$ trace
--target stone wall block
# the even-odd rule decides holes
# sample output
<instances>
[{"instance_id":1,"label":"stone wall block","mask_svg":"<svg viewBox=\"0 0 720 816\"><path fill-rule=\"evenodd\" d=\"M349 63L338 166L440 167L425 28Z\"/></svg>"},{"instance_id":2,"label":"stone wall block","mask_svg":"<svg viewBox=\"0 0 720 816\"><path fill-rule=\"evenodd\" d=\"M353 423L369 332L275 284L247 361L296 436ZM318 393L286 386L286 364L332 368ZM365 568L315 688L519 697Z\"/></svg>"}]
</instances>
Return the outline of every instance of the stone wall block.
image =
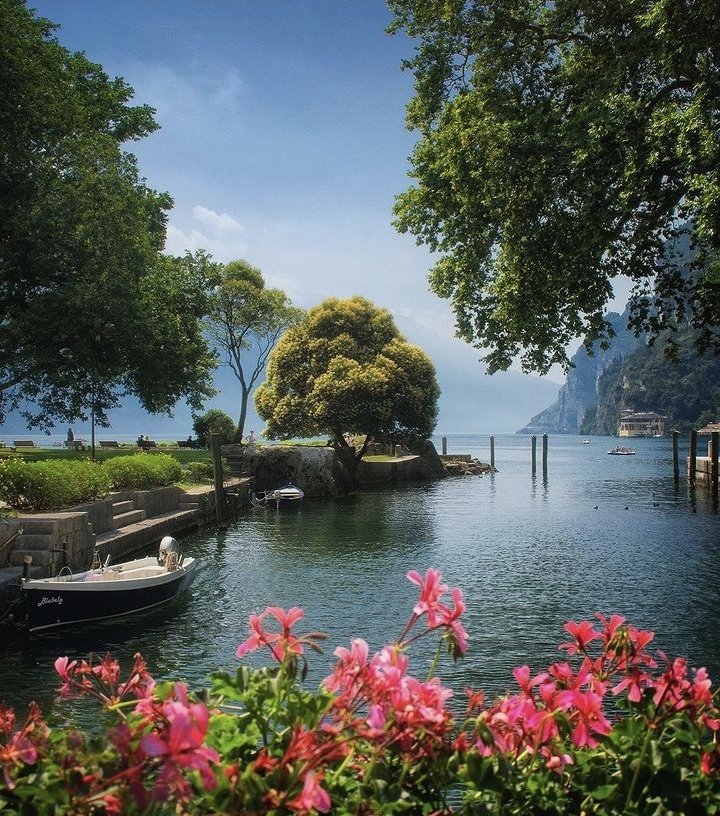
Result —
<instances>
[{"instance_id":1,"label":"stone wall block","mask_svg":"<svg viewBox=\"0 0 720 816\"><path fill-rule=\"evenodd\" d=\"M180 497L185 495L181 489L173 486L167 486L150 490L133 492L131 497L135 504L136 509L144 510L149 518L155 516L178 509L177 508Z\"/></svg>"},{"instance_id":2,"label":"stone wall block","mask_svg":"<svg viewBox=\"0 0 720 816\"><path fill-rule=\"evenodd\" d=\"M75 506L69 509L69 512L82 512L86 514L96 533L104 532L113 528L113 501L108 498Z\"/></svg>"}]
</instances>

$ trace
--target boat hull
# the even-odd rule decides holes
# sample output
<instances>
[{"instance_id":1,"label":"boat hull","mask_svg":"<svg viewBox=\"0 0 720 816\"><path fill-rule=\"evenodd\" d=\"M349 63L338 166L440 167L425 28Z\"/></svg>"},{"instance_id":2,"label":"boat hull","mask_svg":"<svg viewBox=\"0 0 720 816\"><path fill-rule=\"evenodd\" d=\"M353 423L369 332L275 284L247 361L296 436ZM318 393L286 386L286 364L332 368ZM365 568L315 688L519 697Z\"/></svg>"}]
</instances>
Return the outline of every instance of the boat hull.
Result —
<instances>
[{"instance_id":1,"label":"boat hull","mask_svg":"<svg viewBox=\"0 0 720 816\"><path fill-rule=\"evenodd\" d=\"M195 559L189 559L175 570L138 578L130 577L133 567L140 572L144 561L152 561L157 564L154 558L122 565L126 568L123 577L112 577L112 568L107 571L111 576L109 580L103 580L101 571L88 571L72 581L64 581L60 579L42 579L26 581L23 587L26 625L31 632L80 623L122 616L150 609L168 602L183 592L192 582L195 572Z\"/></svg>"},{"instance_id":2,"label":"boat hull","mask_svg":"<svg viewBox=\"0 0 720 816\"><path fill-rule=\"evenodd\" d=\"M298 508L300 507L304 498L304 493L299 487L289 484L275 490L266 491L260 494L253 494L253 503L279 509Z\"/></svg>"}]
</instances>

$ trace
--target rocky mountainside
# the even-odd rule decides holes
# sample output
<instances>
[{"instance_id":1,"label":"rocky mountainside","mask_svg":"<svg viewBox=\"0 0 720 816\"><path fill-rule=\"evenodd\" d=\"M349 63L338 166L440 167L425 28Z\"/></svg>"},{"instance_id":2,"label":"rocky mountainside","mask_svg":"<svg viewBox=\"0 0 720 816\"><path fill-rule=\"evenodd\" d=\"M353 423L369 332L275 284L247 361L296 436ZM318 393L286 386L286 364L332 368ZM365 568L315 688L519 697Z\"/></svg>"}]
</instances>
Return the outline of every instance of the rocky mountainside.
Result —
<instances>
[{"instance_id":1,"label":"rocky mountainside","mask_svg":"<svg viewBox=\"0 0 720 816\"><path fill-rule=\"evenodd\" d=\"M609 313L608 318L616 334L609 349L603 350L596 343L590 356L582 345L571 359L573 367L568 371L565 385L560 388L556 401L550 406L530 419L529 423L517 432L525 434L562 433L578 433L587 411L594 408L598 402L598 389L601 376L612 364L627 357L638 346L638 340L627 328L627 314Z\"/></svg>"}]
</instances>

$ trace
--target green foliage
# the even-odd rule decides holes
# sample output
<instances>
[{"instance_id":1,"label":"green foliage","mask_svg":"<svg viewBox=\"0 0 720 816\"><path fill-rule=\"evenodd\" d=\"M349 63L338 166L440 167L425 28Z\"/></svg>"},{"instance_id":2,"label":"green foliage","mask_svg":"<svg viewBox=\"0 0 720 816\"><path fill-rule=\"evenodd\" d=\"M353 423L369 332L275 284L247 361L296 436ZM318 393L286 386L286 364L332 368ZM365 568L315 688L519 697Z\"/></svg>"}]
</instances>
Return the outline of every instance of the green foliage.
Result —
<instances>
[{"instance_id":1,"label":"green foliage","mask_svg":"<svg viewBox=\"0 0 720 816\"><path fill-rule=\"evenodd\" d=\"M460 336L485 351L489 370L506 369L518 354L524 369L544 372L554 363L568 364L566 345L579 336L592 342L612 334L603 314L616 276L625 274L633 281L633 327L654 334L677 327L686 303L701 347L720 347L720 231L718 227L720 192L720 143L717 132L720 99L717 3L707 0L692 3L652 0L484 3L437 0L389 0L396 18L391 31L406 30L416 54L403 65L414 72L415 94L408 107L407 125L420 133L411 160L415 185L397 198L396 225L441 256L429 276L434 292L452 302ZM679 275L686 240L697 248L692 276Z\"/></svg>"},{"instance_id":2,"label":"green foliage","mask_svg":"<svg viewBox=\"0 0 720 816\"><path fill-rule=\"evenodd\" d=\"M0 0L0 214L0 318L3 328L0 344L0 391L3 395L0 414L20 406L30 425L48 426L58 419L73 421L92 416L96 425L107 425L107 413L125 393L133 393L149 411L167 411L184 395L196 406L209 394L214 359L203 338L199 318L205 313L209 260L201 253L181 259L162 256L170 197L147 187L138 172L135 156L122 149L127 141L142 138L157 128L150 106L130 106L133 90L120 79L111 79L82 53L70 53L56 41L52 24L35 16L22 0Z\"/></svg>"},{"instance_id":3,"label":"green foliage","mask_svg":"<svg viewBox=\"0 0 720 816\"><path fill-rule=\"evenodd\" d=\"M390 442L402 442L428 438L435 426L439 393L433 363L422 350L410 344L400 335L389 313L359 296L347 300L329 299L308 312L303 322L285 333L270 358L266 381L257 390L255 400L257 411L267 423L266 435L276 438L331 436L337 446L345 448L343 434L348 433Z\"/></svg>"},{"instance_id":4,"label":"green foliage","mask_svg":"<svg viewBox=\"0 0 720 816\"><path fill-rule=\"evenodd\" d=\"M190 482L200 483L212 480L214 477L214 469L211 463L205 462L193 461L186 464L183 469L183 479Z\"/></svg>"},{"instance_id":5,"label":"green foliage","mask_svg":"<svg viewBox=\"0 0 720 816\"><path fill-rule=\"evenodd\" d=\"M175 458L167 454L138 452L132 456L117 457L107 460L103 466L112 487L118 490L147 489L155 487L170 485L181 480L182 476L182 466Z\"/></svg>"},{"instance_id":6,"label":"green foliage","mask_svg":"<svg viewBox=\"0 0 720 816\"><path fill-rule=\"evenodd\" d=\"M110 490L111 482L107 470L100 464L86 459L79 461L52 461L30 462L15 458L0 461L0 498L12 507L18 510L35 512L57 510L101 498Z\"/></svg>"},{"instance_id":7,"label":"green foliage","mask_svg":"<svg viewBox=\"0 0 720 816\"><path fill-rule=\"evenodd\" d=\"M285 293L278 289L266 289L262 272L245 261L235 260L222 267L219 274L219 281L212 295L209 315L205 323L207 331L221 355L224 363L230 366L241 387L240 412L235 434L235 441L242 442L249 396L265 366L269 355L283 332L300 320L303 311L292 306Z\"/></svg>"},{"instance_id":8,"label":"green foliage","mask_svg":"<svg viewBox=\"0 0 720 816\"><path fill-rule=\"evenodd\" d=\"M233 419L224 412L218 409L210 409L204 415L194 417L193 428L199 445L210 448L210 434L217 433L221 435L221 444L229 443L233 441L235 433L235 425Z\"/></svg>"}]
</instances>

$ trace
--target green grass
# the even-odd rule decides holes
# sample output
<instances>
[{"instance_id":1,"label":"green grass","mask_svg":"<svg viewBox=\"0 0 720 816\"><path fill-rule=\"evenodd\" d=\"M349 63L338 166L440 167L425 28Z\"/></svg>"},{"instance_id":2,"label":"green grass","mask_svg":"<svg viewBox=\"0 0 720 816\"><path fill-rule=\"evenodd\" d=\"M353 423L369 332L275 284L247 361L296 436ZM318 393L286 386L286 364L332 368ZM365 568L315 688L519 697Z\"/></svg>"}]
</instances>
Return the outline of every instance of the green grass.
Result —
<instances>
[{"instance_id":1,"label":"green grass","mask_svg":"<svg viewBox=\"0 0 720 816\"><path fill-rule=\"evenodd\" d=\"M62 448L21 448L13 451L8 448L0 448L0 460L12 457L16 457L28 461L63 460L77 461L91 457L91 452L88 448L84 451L73 451ZM212 462L212 454L210 450L196 449L174 449L170 447L162 446L148 452L149 456L155 453L162 453L172 456L183 465L189 462ZM95 457L96 461L102 462L118 456L132 455L138 452L138 447L130 446L126 448L102 448L96 447Z\"/></svg>"}]
</instances>

